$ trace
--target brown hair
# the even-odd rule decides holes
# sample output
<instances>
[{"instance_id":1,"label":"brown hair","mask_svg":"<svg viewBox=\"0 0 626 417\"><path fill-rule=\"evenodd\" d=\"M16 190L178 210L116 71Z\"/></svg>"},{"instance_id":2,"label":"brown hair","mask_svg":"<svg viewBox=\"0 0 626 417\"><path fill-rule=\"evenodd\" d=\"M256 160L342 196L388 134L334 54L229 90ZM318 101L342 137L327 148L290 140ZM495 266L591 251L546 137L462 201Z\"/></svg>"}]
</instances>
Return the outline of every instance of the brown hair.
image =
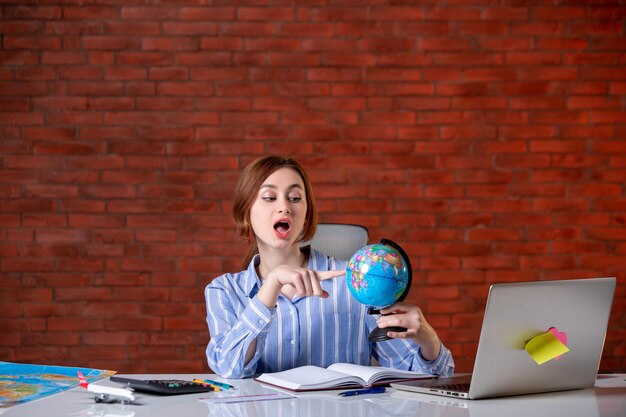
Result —
<instances>
[{"instance_id":1,"label":"brown hair","mask_svg":"<svg viewBox=\"0 0 626 417\"><path fill-rule=\"evenodd\" d=\"M273 173L282 168L290 168L297 172L303 180L306 195L307 211L303 229L297 241L305 241L311 239L315 233L317 222L317 210L314 202L313 193L310 181L305 171L299 163L289 156L267 156L255 160L243 170L235 189L233 200L233 217L238 234L248 240L249 246L248 251L243 260L243 268L246 268L258 250L250 221L250 214L251 208L256 199L259 190L264 181Z\"/></svg>"}]
</instances>

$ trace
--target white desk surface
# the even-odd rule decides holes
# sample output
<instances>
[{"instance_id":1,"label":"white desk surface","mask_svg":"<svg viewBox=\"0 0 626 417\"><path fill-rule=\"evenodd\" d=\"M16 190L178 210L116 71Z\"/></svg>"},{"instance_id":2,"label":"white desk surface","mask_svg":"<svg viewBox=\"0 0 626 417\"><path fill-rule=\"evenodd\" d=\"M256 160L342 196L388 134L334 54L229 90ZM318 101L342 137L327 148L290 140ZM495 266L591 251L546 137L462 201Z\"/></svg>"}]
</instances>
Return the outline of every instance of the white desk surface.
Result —
<instances>
[{"instance_id":1,"label":"white desk surface","mask_svg":"<svg viewBox=\"0 0 626 417\"><path fill-rule=\"evenodd\" d=\"M281 417L285 416L308 417L379 417L392 416L413 417L426 416L449 417L519 417L626 417L626 374L600 375L595 387L589 389L520 396L486 400L464 400L399 391L390 388L383 394L375 394L344 398L337 396L337 391L302 393L291 399L220 404L204 402L198 399L219 395L249 395L275 391L250 379L240 380L226 380L209 374L201 375L179 374L175 375L157 374L127 375L139 379L181 379L190 380L197 377L232 383L238 389L211 393L173 396L156 396L137 393L137 401L132 404L95 404L92 395L80 387L36 401L0 410L1 417L59 416L134 417L185 417L189 416L226 417ZM121 386L106 379L96 383L113 386Z\"/></svg>"}]
</instances>

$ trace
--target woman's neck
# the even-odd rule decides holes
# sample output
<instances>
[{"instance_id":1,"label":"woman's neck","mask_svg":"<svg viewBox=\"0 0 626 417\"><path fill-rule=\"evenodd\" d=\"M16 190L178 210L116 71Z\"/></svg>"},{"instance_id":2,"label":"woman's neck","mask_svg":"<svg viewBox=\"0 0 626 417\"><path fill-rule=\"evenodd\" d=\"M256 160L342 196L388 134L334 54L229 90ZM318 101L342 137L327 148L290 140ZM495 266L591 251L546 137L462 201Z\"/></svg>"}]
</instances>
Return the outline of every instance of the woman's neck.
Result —
<instances>
[{"instance_id":1,"label":"woman's neck","mask_svg":"<svg viewBox=\"0 0 626 417\"><path fill-rule=\"evenodd\" d=\"M268 249L259 248L260 262L257 268L257 272L262 280L273 270L282 265L288 265L294 267L307 267L308 255L299 249L295 244L289 251Z\"/></svg>"}]
</instances>

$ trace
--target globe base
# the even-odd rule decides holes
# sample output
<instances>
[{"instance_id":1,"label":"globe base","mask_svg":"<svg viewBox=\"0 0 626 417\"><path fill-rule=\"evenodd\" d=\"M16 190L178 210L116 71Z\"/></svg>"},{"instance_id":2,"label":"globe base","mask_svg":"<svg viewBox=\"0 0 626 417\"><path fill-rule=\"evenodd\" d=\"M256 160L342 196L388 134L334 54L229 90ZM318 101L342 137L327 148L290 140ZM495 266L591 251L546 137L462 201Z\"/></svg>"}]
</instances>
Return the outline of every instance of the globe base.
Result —
<instances>
[{"instance_id":1,"label":"globe base","mask_svg":"<svg viewBox=\"0 0 626 417\"><path fill-rule=\"evenodd\" d=\"M368 336L368 340L371 342L377 342L384 341L393 339L386 334L390 331L399 332L404 332L408 329L401 327L393 327L381 328L377 327L371 331Z\"/></svg>"}]
</instances>

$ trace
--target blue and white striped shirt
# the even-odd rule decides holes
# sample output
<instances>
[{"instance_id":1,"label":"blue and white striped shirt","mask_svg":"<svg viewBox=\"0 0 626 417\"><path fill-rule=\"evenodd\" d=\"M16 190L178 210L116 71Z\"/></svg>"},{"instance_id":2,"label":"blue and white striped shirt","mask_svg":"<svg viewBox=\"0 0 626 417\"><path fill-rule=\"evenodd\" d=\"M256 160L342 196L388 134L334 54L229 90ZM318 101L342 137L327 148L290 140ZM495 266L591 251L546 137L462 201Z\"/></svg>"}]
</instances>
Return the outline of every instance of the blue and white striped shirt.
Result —
<instances>
[{"instance_id":1,"label":"blue and white striped shirt","mask_svg":"<svg viewBox=\"0 0 626 417\"><path fill-rule=\"evenodd\" d=\"M376 317L367 314L367 308L353 298L343 278L321 281L321 285L329 294L329 298L295 296L292 301L280 294L275 308L268 308L257 299L256 295L262 283L257 275L255 267L261 261L258 254L251 262L247 270L234 274L225 274L213 280L205 289L207 320L211 337L206 352L209 366L216 373L227 378L238 378L249 377L257 373L276 372L304 365L315 365L323 367L339 362L368 365L373 357L383 366L434 374L447 375L454 372L454 363L450 352L442 343L439 357L432 361L426 361L419 352L419 346L411 340L395 339L379 343L372 343L367 340L368 333L376 326ZM346 268L346 262L337 260L310 249L308 269L324 271ZM248 364L244 364L247 350L253 339L257 339L256 352Z\"/></svg>"}]
</instances>

